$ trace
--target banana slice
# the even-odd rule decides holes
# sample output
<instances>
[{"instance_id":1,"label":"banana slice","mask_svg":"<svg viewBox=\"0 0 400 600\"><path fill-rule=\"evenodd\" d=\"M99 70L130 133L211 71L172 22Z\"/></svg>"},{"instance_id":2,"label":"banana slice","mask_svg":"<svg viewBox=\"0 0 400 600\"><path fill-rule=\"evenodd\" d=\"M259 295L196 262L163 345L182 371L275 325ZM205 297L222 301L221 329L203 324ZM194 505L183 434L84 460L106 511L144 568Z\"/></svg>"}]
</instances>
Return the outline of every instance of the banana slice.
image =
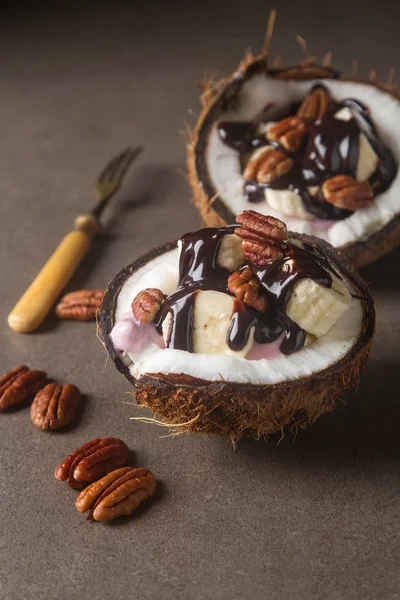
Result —
<instances>
[{"instance_id":1,"label":"banana slice","mask_svg":"<svg viewBox=\"0 0 400 600\"><path fill-rule=\"evenodd\" d=\"M245 262L245 258L243 254L242 241L236 234L226 234L223 238L219 247L217 259L217 264L221 267L231 272L236 271Z\"/></svg>"},{"instance_id":2,"label":"banana slice","mask_svg":"<svg viewBox=\"0 0 400 600\"><path fill-rule=\"evenodd\" d=\"M292 294L287 306L286 312L289 317L308 333L318 337L325 335L349 307L351 300L350 294L344 283L332 274L333 281L332 288L327 288L308 278L300 280L293 288Z\"/></svg>"},{"instance_id":3,"label":"banana slice","mask_svg":"<svg viewBox=\"0 0 400 600\"><path fill-rule=\"evenodd\" d=\"M240 357L245 357L252 347L254 338L254 327L251 331L248 342L244 348L240 351L234 351L230 349L226 341L228 329L234 309L234 298L226 294L215 291L200 291L196 296L194 308L193 347L195 353L204 354L222 354Z\"/></svg>"},{"instance_id":4,"label":"banana slice","mask_svg":"<svg viewBox=\"0 0 400 600\"><path fill-rule=\"evenodd\" d=\"M344 107L334 114L334 118L338 120L349 121L353 116L351 111L348 107Z\"/></svg>"},{"instance_id":5,"label":"banana slice","mask_svg":"<svg viewBox=\"0 0 400 600\"><path fill-rule=\"evenodd\" d=\"M171 313L168 313L162 323L162 333L165 344L167 344L167 343L169 336L170 330L172 323L172 317Z\"/></svg>"},{"instance_id":6,"label":"banana slice","mask_svg":"<svg viewBox=\"0 0 400 600\"><path fill-rule=\"evenodd\" d=\"M359 154L357 166L356 177L357 180L364 181L368 179L376 170L379 158L373 149L368 139L364 133L360 132L359 141ZM345 107L334 115L335 119L347 121L351 119L353 115L350 109Z\"/></svg>"},{"instance_id":7,"label":"banana slice","mask_svg":"<svg viewBox=\"0 0 400 600\"><path fill-rule=\"evenodd\" d=\"M304 219L312 219L314 218L305 208L301 197L296 193L287 189L280 190L268 188L265 191L266 200L269 206L274 209L280 211L287 216L298 217Z\"/></svg>"},{"instance_id":8,"label":"banana slice","mask_svg":"<svg viewBox=\"0 0 400 600\"><path fill-rule=\"evenodd\" d=\"M317 337L311 334L307 333L306 336L304 344L304 347L308 348L309 347L317 340Z\"/></svg>"},{"instance_id":9,"label":"banana slice","mask_svg":"<svg viewBox=\"0 0 400 600\"><path fill-rule=\"evenodd\" d=\"M377 167L378 163L378 157L364 133L361 133L359 139L359 156L356 175L356 180L364 181L368 179L375 171Z\"/></svg>"}]
</instances>

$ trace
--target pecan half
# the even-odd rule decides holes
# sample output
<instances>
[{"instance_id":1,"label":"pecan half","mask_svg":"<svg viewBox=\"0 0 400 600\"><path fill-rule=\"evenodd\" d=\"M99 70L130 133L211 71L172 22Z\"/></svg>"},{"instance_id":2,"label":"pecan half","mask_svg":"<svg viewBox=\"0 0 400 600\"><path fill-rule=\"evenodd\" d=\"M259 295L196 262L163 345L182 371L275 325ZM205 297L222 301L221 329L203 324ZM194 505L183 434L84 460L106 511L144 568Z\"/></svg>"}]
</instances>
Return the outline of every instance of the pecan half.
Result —
<instances>
[{"instance_id":1,"label":"pecan half","mask_svg":"<svg viewBox=\"0 0 400 600\"><path fill-rule=\"evenodd\" d=\"M88 442L73 452L62 461L55 471L55 478L62 481L68 480L68 484L74 489L81 489L89 482L95 481L111 471L126 464L129 457L129 449L123 441L117 438L110 437L102 439L97 438Z\"/></svg>"},{"instance_id":2,"label":"pecan half","mask_svg":"<svg viewBox=\"0 0 400 600\"><path fill-rule=\"evenodd\" d=\"M330 105L330 96L327 90L323 86L318 86L313 89L304 100L297 113L297 116L312 122L319 120L327 113Z\"/></svg>"},{"instance_id":3,"label":"pecan half","mask_svg":"<svg viewBox=\"0 0 400 600\"><path fill-rule=\"evenodd\" d=\"M25 365L20 365L3 375L0 379L0 411L4 411L13 406L20 404L29 397L34 395L47 384L47 374L39 370L29 370Z\"/></svg>"},{"instance_id":4,"label":"pecan half","mask_svg":"<svg viewBox=\"0 0 400 600\"><path fill-rule=\"evenodd\" d=\"M158 288L147 288L138 293L134 299L131 305L132 312L137 321L145 323L149 323L153 321L158 313L165 298L165 296Z\"/></svg>"},{"instance_id":5,"label":"pecan half","mask_svg":"<svg viewBox=\"0 0 400 600\"><path fill-rule=\"evenodd\" d=\"M235 229L235 234L239 236L242 240L242 245L245 258L262 267L272 261L278 260L282 258L285 245L288 235L286 225L281 221L271 216L262 215L252 210L248 210L240 214L235 220L242 226Z\"/></svg>"},{"instance_id":6,"label":"pecan half","mask_svg":"<svg viewBox=\"0 0 400 600\"><path fill-rule=\"evenodd\" d=\"M76 386L69 384L63 386L54 383L50 383L40 391L36 395L31 407L31 421L37 428L45 430L55 430L66 426L72 421L81 400L81 394Z\"/></svg>"},{"instance_id":7,"label":"pecan half","mask_svg":"<svg viewBox=\"0 0 400 600\"><path fill-rule=\"evenodd\" d=\"M65 319L83 321L87 321L95 319L97 311L101 304L104 293L104 290L79 290L69 293L62 297L55 310L57 315L60 319Z\"/></svg>"},{"instance_id":8,"label":"pecan half","mask_svg":"<svg viewBox=\"0 0 400 600\"><path fill-rule=\"evenodd\" d=\"M140 504L154 493L156 485L154 477L151 472L146 469L140 468L125 467L120 469L115 470L96 482L87 487L78 497L76 503L76 507L79 512L85 512L89 509L88 520L105 521L111 520L121 516L129 516L138 508Z\"/></svg>"},{"instance_id":9,"label":"pecan half","mask_svg":"<svg viewBox=\"0 0 400 600\"><path fill-rule=\"evenodd\" d=\"M307 121L304 119L297 116L291 116L280 121L271 127L266 134L268 140L277 142L285 149L290 152L295 152L299 150L307 133L308 129Z\"/></svg>"},{"instance_id":10,"label":"pecan half","mask_svg":"<svg viewBox=\"0 0 400 600\"><path fill-rule=\"evenodd\" d=\"M228 288L230 292L236 296L239 300L261 312L265 312L267 304L266 297L263 295L259 294L259 284L252 271L249 267L245 267L244 269L236 271L229 276L228 281Z\"/></svg>"},{"instance_id":11,"label":"pecan half","mask_svg":"<svg viewBox=\"0 0 400 600\"><path fill-rule=\"evenodd\" d=\"M325 181L322 186L322 191L324 199L329 203L338 207L354 211L367 206L371 203L374 197L373 189L368 181L356 181L353 177L344 175L337 175Z\"/></svg>"},{"instance_id":12,"label":"pecan half","mask_svg":"<svg viewBox=\"0 0 400 600\"><path fill-rule=\"evenodd\" d=\"M269 183L288 173L291 169L293 165L293 159L289 157L282 151L274 149L271 147L266 147L264 152L261 153L255 158L248 161L243 173L244 178L248 180L255 180L261 183Z\"/></svg>"}]
</instances>

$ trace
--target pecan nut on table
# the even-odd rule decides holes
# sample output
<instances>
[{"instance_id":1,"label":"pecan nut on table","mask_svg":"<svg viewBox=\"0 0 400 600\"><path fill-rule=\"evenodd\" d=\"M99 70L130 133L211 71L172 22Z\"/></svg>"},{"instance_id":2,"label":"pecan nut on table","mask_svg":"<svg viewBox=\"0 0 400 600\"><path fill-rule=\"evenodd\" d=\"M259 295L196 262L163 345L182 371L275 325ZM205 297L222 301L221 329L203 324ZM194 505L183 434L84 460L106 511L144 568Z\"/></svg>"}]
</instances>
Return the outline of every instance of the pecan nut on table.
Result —
<instances>
[{"instance_id":1,"label":"pecan nut on table","mask_svg":"<svg viewBox=\"0 0 400 600\"><path fill-rule=\"evenodd\" d=\"M65 427L70 424L81 402L82 397L80 391L75 385L67 384L63 386L53 383L49 383L41 390L36 395L31 407L31 421L37 428L45 430L56 430Z\"/></svg>"},{"instance_id":2,"label":"pecan nut on table","mask_svg":"<svg viewBox=\"0 0 400 600\"><path fill-rule=\"evenodd\" d=\"M113 471L98 481L94 482L81 492L76 502L76 507L79 512L85 512L89 510L87 520L106 521L122 516L129 516L138 508L140 504L154 493L156 486L154 477L149 470L141 468L124 467Z\"/></svg>"},{"instance_id":3,"label":"pecan nut on table","mask_svg":"<svg viewBox=\"0 0 400 600\"><path fill-rule=\"evenodd\" d=\"M55 475L56 479L63 481L67 480L71 488L79 490L89 483L97 480L105 475L112 470L123 466L127 463L129 456L129 450L126 444L122 440L112 437L105 438L96 438L88 442L73 452L62 461L57 467L55 471Z\"/></svg>"},{"instance_id":4,"label":"pecan nut on table","mask_svg":"<svg viewBox=\"0 0 400 600\"><path fill-rule=\"evenodd\" d=\"M56 308L56 314L61 319L84 321L94 320L96 318L97 310L100 308L104 292L103 290L78 290L73 292L69 293L62 297Z\"/></svg>"},{"instance_id":5,"label":"pecan nut on table","mask_svg":"<svg viewBox=\"0 0 400 600\"><path fill-rule=\"evenodd\" d=\"M32 370L21 364L0 377L0 411L4 411L10 408L20 404L30 397L35 395L41 389L45 386L48 380L47 375L44 371L36 370Z\"/></svg>"}]
</instances>

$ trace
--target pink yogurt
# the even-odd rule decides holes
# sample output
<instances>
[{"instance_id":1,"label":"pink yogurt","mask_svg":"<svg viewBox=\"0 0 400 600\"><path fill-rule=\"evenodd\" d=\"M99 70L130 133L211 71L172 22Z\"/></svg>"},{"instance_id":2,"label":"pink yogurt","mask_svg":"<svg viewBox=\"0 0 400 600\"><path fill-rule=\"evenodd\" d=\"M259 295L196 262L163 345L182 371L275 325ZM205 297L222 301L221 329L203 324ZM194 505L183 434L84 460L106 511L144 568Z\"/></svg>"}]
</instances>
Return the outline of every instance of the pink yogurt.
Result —
<instances>
[{"instance_id":1,"label":"pink yogurt","mask_svg":"<svg viewBox=\"0 0 400 600\"><path fill-rule=\"evenodd\" d=\"M317 219L313 221L313 225L316 230L322 231L326 231L330 230L337 221L327 220Z\"/></svg>"},{"instance_id":2,"label":"pink yogurt","mask_svg":"<svg viewBox=\"0 0 400 600\"><path fill-rule=\"evenodd\" d=\"M262 359L271 360L277 358L282 354L280 350L280 346L284 338L285 334L283 332L274 342L263 344L254 343L252 348L246 356L246 360L258 360Z\"/></svg>"},{"instance_id":3,"label":"pink yogurt","mask_svg":"<svg viewBox=\"0 0 400 600\"><path fill-rule=\"evenodd\" d=\"M332 220L316 219L310 220L310 221L315 229L321 231L327 231L337 222ZM305 219L300 219L297 217L292 217L288 215L284 215L284 220L288 225L288 229L291 229L290 224L303 223Z\"/></svg>"},{"instance_id":4,"label":"pink yogurt","mask_svg":"<svg viewBox=\"0 0 400 600\"><path fill-rule=\"evenodd\" d=\"M131 312L124 314L120 320L115 324L111 332L110 336L114 346L120 351L131 352L137 352L146 344L153 343L162 348L166 347L163 338L156 330L153 323L141 323L137 321Z\"/></svg>"},{"instance_id":5,"label":"pink yogurt","mask_svg":"<svg viewBox=\"0 0 400 600\"><path fill-rule=\"evenodd\" d=\"M314 229L320 231L327 231L337 222L330 220L319 219L315 219L311 221L309 222L311 222ZM290 223L301 223L304 221L303 220L293 217L285 216L285 221L286 221L288 225L288 229L290 229Z\"/></svg>"},{"instance_id":6,"label":"pink yogurt","mask_svg":"<svg viewBox=\"0 0 400 600\"><path fill-rule=\"evenodd\" d=\"M115 324L110 334L113 344L118 351L133 352L138 352L145 344L154 343L163 350L165 347L164 338L157 332L153 324L139 323L130 311L124 314L120 320ZM259 344L255 342L252 348L246 357L246 360L258 360L262 359L271 360L281 356L280 347L284 337L284 332L278 339L271 343Z\"/></svg>"},{"instance_id":7,"label":"pink yogurt","mask_svg":"<svg viewBox=\"0 0 400 600\"><path fill-rule=\"evenodd\" d=\"M165 343L163 338L156 330L153 324L142 323L137 321L131 312L124 314L120 320L115 324L110 334L113 344L117 350L134 353L139 351L145 344L154 343L163 350L165 347ZM246 356L246 360L258 360L262 359L271 360L281 356L280 346L284 338L284 332L274 342L263 344L254 343L252 348Z\"/></svg>"}]
</instances>

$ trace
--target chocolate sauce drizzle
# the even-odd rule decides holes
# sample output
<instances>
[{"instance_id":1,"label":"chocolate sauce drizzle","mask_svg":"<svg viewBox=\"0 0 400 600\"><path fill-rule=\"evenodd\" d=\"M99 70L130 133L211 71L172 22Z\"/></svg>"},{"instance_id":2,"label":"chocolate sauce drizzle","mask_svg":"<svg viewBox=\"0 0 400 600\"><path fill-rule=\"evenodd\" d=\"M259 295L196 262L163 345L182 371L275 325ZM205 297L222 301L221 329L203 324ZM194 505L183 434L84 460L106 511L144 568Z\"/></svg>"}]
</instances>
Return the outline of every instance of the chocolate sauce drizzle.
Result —
<instances>
[{"instance_id":1,"label":"chocolate sauce drizzle","mask_svg":"<svg viewBox=\"0 0 400 600\"><path fill-rule=\"evenodd\" d=\"M288 244L283 258L262 268L249 263L260 283L260 291L267 296L267 312L261 313L235 299L234 309L227 335L227 343L232 350L237 351L243 349L248 341L252 326L255 332L255 341L261 344L273 342L284 332L284 338L280 348L283 353L288 355L302 348L307 334L286 315L286 305L290 298L294 284L301 279L307 277L326 287L331 287L333 270L324 254L315 245L305 244L301 248L292 244ZM220 245L224 236L234 232L235 226L220 228L206 228L194 233L188 233L181 238L182 246L179 265L179 281L178 288L164 303L155 324L158 332L162 334L162 323L169 313L172 317L166 347L193 352L193 328L194 304L198 291L213 290L229 294L227 284L230 273L217 264L217 258Z\"/></svg>"},{"instance_id":2,"label":"chocolate sauce drizzle","mask_svg":"<svg viewBox=\"0 0 400 600\"><path fill-rule=\"evenodd\" d=\"M167 315L171 314L172 319L166 347L193 352L193 324L195 296L200 291L213 290L228 293L227 284L229 273L217 264L218 250L223 237L228 233L233 233L234 226L223 228L206 228L196 232L184 235L181 239L182 245L179 264L179 281L177 291L167 298L163 305L155 324L158 332L162 334L162 324Z\"/></svg>"},{"instance_id":3,"label":"chocolate sauce drizzle","mask_svg":"<svg viewBox=\"0 0 400 600\"><path fill-rule=\"evenodd\" d=\"M244 188L246 199L253 204L265 200L264 192L266 188L277 189L288 189L296 193L301 197L307 211L318 219L340 220L352 215L351 211L335 207L324 200L321 194L312 197L307 187L322 185L325 180L335 175L341 174L356 177L359 152L359 134L364 133L378 157L378 166L369 179L376 195L388 189L396 174L397 166L392 154L379 138L370 117L367 107L355 99L346 99L340 103L333 103L329 111L322 119L311 124L307 140L297 153L291 155L295 162L290 172L269 184L262 184L255 181L245 181ZM227 145L240 152L242 165L246 154L262 146L271 145L286 151L275 142L269 142L264 135L258 134L257 123L251 121L243 122L225 122L219 122L218 131L221 138ZM346 107L352 112L352 118L347 121L337 119L333 116L340 110ZM313 89L324 86L316 85Z\"/></svg>"}]
</instances>

